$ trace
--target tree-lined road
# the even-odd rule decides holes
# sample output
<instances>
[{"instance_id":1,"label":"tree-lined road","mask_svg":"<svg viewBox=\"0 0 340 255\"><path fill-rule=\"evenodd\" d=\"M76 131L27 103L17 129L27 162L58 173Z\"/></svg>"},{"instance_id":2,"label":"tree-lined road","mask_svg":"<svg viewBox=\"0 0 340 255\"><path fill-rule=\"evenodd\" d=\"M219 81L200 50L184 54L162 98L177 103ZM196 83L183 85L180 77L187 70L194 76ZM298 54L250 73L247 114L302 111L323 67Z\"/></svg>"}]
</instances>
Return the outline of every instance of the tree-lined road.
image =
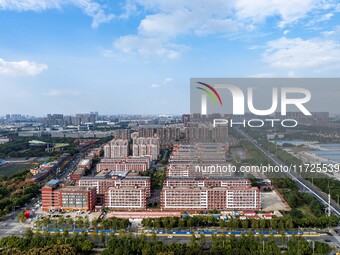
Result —
<instances>
[{"instance_id":1,"label":"tree-lined road","mask_svg":"<svg viewBox=\"0 0 340 255\"><path fill-rule=\"evenodd\" d=\"M301 190L307 190L322 203L326 205L328 208L328 198L325 194L320 191L313 185L303 178L296 173L292 172L283 172L286 176L295 182ZM278 166L283 165L281 166L285 166L285 163L283 162L274 155L267 151L254 140L253 138L243 131L239 129L235 129L258 149L269 159L275 164ZM340 217L340 207L335 201L331 200L331 213L335 214L336 216Z\"/></svg>"}]
</instances>

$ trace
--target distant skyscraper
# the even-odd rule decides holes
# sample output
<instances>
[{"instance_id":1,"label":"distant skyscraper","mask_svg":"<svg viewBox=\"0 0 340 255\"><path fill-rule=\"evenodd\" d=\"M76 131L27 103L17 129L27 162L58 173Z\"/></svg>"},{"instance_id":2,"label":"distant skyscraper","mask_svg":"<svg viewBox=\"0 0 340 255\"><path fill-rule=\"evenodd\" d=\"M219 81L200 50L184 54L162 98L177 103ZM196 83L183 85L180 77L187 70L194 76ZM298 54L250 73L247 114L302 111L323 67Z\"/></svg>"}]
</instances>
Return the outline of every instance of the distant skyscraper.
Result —
<instances>
[{"instance_id":1,"label":"distant skyscraper","mask_svg":"<svg viewBox=\"0 0 340 255\"><path fill-rule=\"evenodd\" d=\"M171 144L177 142L179 142L178 141L180 137L180 128L178 127L163 127L157 129L157 134L162 144Z\"/></svg>"},{"instance_id":2,"label":"distant skyscraper","mask_svg":"<svg viewBox=\"0 0 340 255\"><path fill-rule=\"evenodd\" d=\"M138 136L141 137L153 137L154 133L154 129L152 128L140 128L138 131Z\"/></svg>"},{"instance_id":3,"label":"distant skyscraper","mask_svg":"<svg viewBox=\"0 0 340 255\"><path fill-rule=\"evenodd\" d=\"M114 137L115 139L119 139L130 140L130 130L124 129L117 129L119 130L114 130Z\"/></svg>"},{"instance_id":4,"label":"distant skyscraper","mask_svg":"<svg viewBox=\"0 0 340 255\"><path fill-rule=\"evenodd\" d=\"M186 128L187 126L188 128L188 124L190 121L190 114L183 114L182 117L182 122Z\"/></svg>"},{"instance_id":5,"label":"distant skyscraper","mask_svg":"<svg viewBox=\"0 0 340 255\"><path fill-rule=\"evenodd\" d=\"M50 127L57 125L59 126L63 126L64 124L64 115L62 114L48 114L47 117L47 125Z\"/></svg>"}]
</instances>

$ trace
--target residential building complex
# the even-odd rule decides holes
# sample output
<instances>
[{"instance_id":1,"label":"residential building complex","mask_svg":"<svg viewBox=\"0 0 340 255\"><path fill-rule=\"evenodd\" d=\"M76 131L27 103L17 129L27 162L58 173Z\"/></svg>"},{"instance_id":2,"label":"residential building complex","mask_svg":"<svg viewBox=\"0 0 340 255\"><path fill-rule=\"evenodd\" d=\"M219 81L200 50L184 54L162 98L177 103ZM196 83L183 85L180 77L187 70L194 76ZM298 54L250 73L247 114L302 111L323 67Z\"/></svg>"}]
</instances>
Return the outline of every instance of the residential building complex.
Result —
<instances>
[{"instance_id":1,"label":"residential building complex","mask_svg":"<svg viewBox=\"0 0 340 255\"><path fill-rule=\"evenodd\" d=\"M311 112L311 116L307 116L305 115L301 112L287 112L285 116L283 116L282 116L281 112L275 112L275 118L280 119L280 120L284 118L296 120L299 124L311 126L323 126L325 127L330 126L330 116L329 112Z\"/></svg>"},{"instance_id":2,"label":"residential building complex","mask_svg":"<svg viewBox=\"0 0 340 255\"><path fill-rule=\"evenodd\" d=\"M160 150L159 138L157 137L140 137L133 139L132 151L132 155L136 157L137 156L150 156L152 161L153 160L157 160Z\"/></svg>"},{"instance_id":3,"label":"residential building complex","mask_svg":"<svg viewBox=\"0 0 340 255\"><path fill-rule=\"evenodd\" d=\"M180 138L181 131L179 127L173 126L171 126L167 127L157 128L157 134L162 144L173 144L177 142Z\"/></svg>"},{"instance_id":4,"label":"residential building complex","mask_svg":"<svg viewBox=\"0 0 340 255\"><path fill-rule=\"evenodd\" d=\"M130 130L126 129L117 129L119 130L114 130L113 134L115 139L119 139L128 140L130 139Z\"/></svg>"},{"instance_id":5,"label":"residential building complex","mask_svg":"<svg viewBox=\"0 0 340 255\"><path fill-rule=\"evenodd\" d=\"M94 208L96 204L96 190L93 188L74 187L68 186L70 187L65 187L60 189L59 191L60 195L60 209L63 210L83 210L90 211L94 210Z\"/></svg>"},{"instance_id":6,"label":"residential building complex","mask_svg":"<svg viewBox=\"0 0 340 255\"><path fill-rule=\"evenodd\" d=\"M162 188L161 205L162 210L210 210L214 209L221 210L248 209L259 210L261 206L260 190L256 187L196 187L180 186L178 187L171 186Z\"/></svg>"},{"instance_id":7,"label":"residential building complex","mask_svg":"<svg viewBox=\"0 0 340 255\"><path fill-rule=\"evenodd\" d=\"M127 157L129 153L129 144L127 139L115 139L110 142L110 150L107 149L107 147L104 151L104 153L106 152L110 152L104 155L105 158L120 158Z\"/></svg>"},{"instance_id":8,"label":"residential building complex","mask_svg":"<svg viewBox=\"0 0 340 255\"><path fill-rule=\"evenodd\" d=\"M226 143L228 140L228 128L226 125L213 127L210 122L198 121L200 122L191 122L190 121L189 126L185 131L185 137L186 141L190 144L198 142L205 143Z\"/></svg>"},{"instance_id":9,"label":"residential building complex","mask_svg":"<svg viewBox=\"0 0 340 255\"><path fill-rule=\"evenodd\" d=\"M208 179L188 178L167 178L164 182L164 187L177 187L186 186L191 188L200 187L204 187L208 188L217 187L227 188L234 187L251 187L251 182L249 179L243 178L234 178L220 179L212 178Z\"/></svg>"},{"instance_id":10,"label":"residential building complex","mask_svg":"<svg viewBox=\"0 0 340 255\"><path fill-rule=\"evenodd\" d=\"M146 208L146 190L145 188L141 188L136 185L135 187L109 187L106 192L105 197L105 207L113 209L127 210L136 209L140 209L145 210Z\"/></svg>"},{"instance_id":11,"label":"residential building complex","mask_svg":"<svg viewBox=\"0 0 340 255\"><path fill-rule=\"evenodd\" d=\"M125 172L115 172L105 171L107 172L102 172L93 177L85 176L80 179L76 182L76 186L81 187L94 187L96 190L98 199L97 200L97 204L102 205L106 201L105 196L107 193L108 188L112 187L121 188L136 188L145 189L145 197L150 197L150 177L139 176L131 175Z\"/></svg>"},{"instance_id":12,"label":"residential building complex","mask_svg":"<svg viewBox=\"0 0 340 255\"><path fill-rule=\"evenodd\" d=\"M197 144L189 145L183 144L179 145L179 144L174 145L172 153L169 159L169 163L167 169L166 177L203 177L208 175L210 176L229 177L233 174L228 170L230 165L226 160L227 150L227 145L222 143L195 143ZM217 168L215 172L210 171L209 167L213 167Z\"/></svg>"},{"instance_id":13,"label":"residential building complex","mask_svg":"<svg viewBox=\"0 0 340 255\"><path fill-rule=\"evenodd\" d=\"M148 128L139 128L138 131L138 137L153 137L154 135L154 129L150 127L146 127Z\"/></svg>"},{"instance_id":14,"label":"residential building complex","mask_svg":"<svg viewBox=\"0 0 340 255\"><path fill-rule=\"evenodd\" d=\"M96 203L96 189L91 187L61 187L59 180L50 180L42 189L42 211L67 210L84 210L89 211L94 210Z\"/></svg>"},{"instance_id":15,"label":"residential building complex","mask_svg":"<svg viewBox=\"0 0 340 255\"><path fill-rule=\"evenodd\" d=\"M135 171L142 172L148 170L150 167L150 157L146 156L143 157L136 157L116 158L117 159L109 158L105 158L100 161L101 162L96 165L96 168L97 172L104 171Z\"/></svg>"}]
</instances>

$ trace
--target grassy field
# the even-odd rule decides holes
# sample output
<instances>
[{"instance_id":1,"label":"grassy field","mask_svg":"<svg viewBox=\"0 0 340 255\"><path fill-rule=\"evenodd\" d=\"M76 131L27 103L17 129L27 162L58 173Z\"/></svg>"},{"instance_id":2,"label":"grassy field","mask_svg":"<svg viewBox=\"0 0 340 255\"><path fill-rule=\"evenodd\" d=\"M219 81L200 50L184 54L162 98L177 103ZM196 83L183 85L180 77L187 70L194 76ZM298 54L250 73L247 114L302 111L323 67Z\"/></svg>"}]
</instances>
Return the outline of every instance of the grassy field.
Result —
<instances>
[{"instance_id":1,"label":"grassy field","mask_svg":"<svg viewBox=\"0 0 340 255\"><path fill-rule=\"evenodd\" d=\"M23 170L27 170L31 169L34 165L35 164L8 164L4 166L1 166L0 169L0 176L9 176L14 174L18 172Z\"/></svg>"},{"instance_id":2,"label":"grassy field","mask_svg":"<svg viewBox=\"0 0 340 255\"><path fill-rule=\"evenodd\" d=\"M311 210L310 209L308 205L302 205L304 206L300 206L296 209L299 209L303 214L312 216L316 217L315 216Z\"/></svg>"}]
</instances>

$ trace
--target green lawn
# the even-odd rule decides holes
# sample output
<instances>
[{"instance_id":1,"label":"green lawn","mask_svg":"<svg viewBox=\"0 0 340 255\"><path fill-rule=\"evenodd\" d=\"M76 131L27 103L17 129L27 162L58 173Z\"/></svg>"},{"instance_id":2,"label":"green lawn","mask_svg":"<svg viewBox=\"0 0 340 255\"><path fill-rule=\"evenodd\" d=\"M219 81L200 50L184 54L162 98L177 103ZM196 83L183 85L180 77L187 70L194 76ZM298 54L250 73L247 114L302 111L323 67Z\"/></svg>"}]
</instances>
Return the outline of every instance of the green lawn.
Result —
<instances>
[{"instance_id":1,"label":"green lawn","mask_svg":"<svg viewBox=\"0 0 340 255\"><path fill-rule=\"evenodd\" d=\"M31 169L34 165L35 164L7 164L7 165L0 167L0 176L10 176L18 172L23 170L27 170Z\"/></svg>"},{"instance_id":2,"label":"green lawn","mask_svg":"<svg viewBox=\"0 0 340 255\"><path fill-rule=\"evenodd\" d=\"M314 216L315 218L315 216L311 210L310 209L308 205L302 205L304 206L300 206L296 209L298 209L305 215Z\"/></svg>"}]
</instances>

